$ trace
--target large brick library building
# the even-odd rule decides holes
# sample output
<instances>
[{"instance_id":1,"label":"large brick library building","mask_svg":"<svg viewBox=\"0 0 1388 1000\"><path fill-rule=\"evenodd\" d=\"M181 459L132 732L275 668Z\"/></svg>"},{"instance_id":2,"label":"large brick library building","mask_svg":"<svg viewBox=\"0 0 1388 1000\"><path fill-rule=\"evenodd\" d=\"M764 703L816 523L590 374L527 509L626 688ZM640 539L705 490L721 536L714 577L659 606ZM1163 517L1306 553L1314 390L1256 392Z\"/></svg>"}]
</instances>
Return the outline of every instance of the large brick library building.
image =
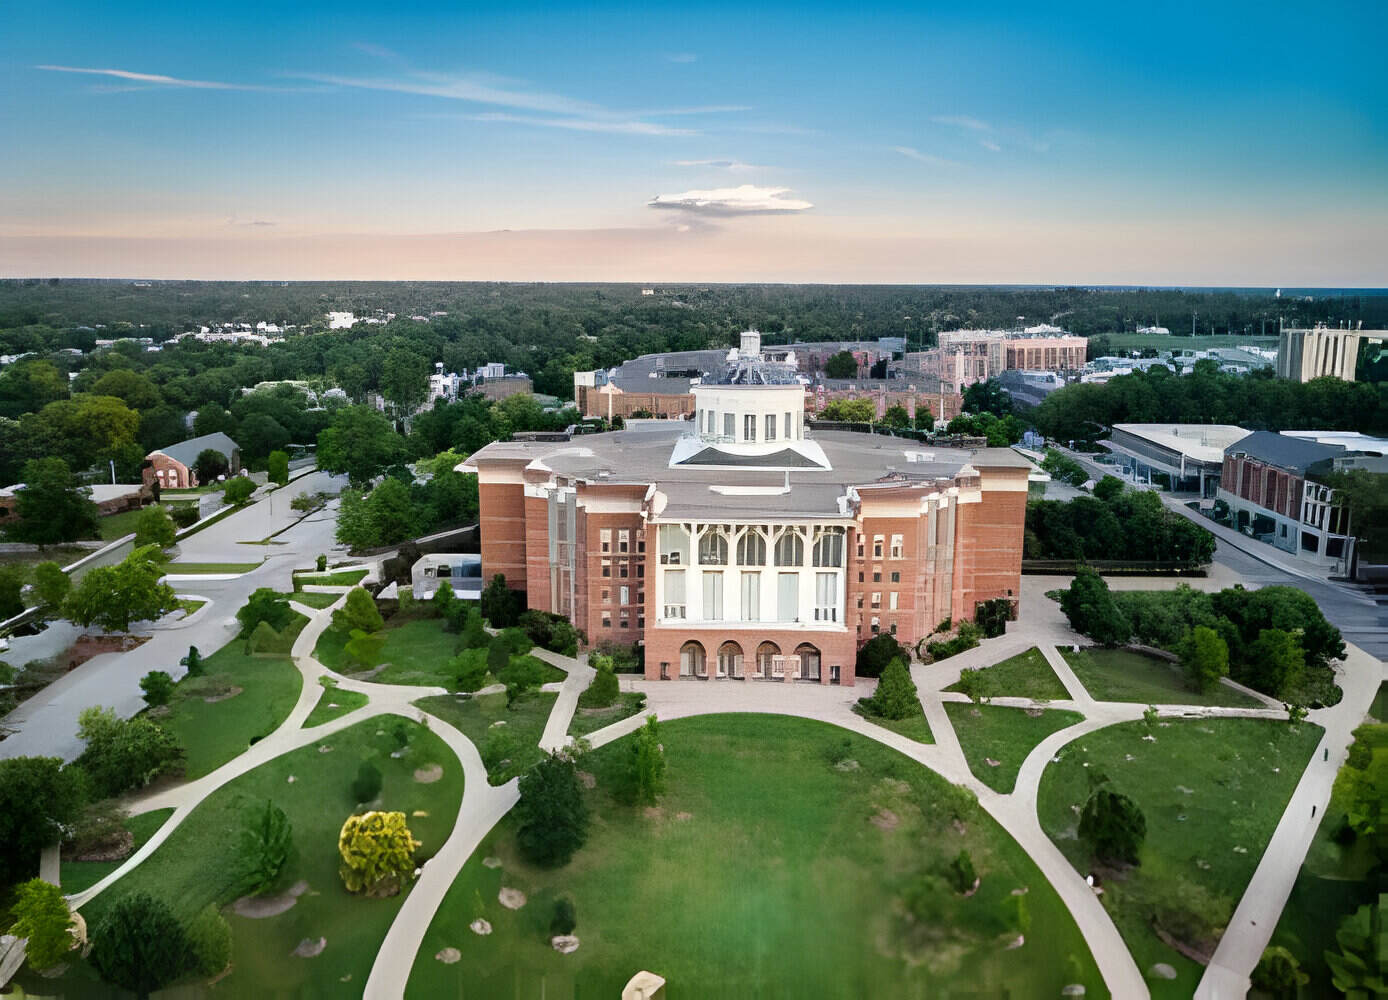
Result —
<instances>
[{"instance_id":1,"label":"large brick library building","mask_svg":"<svg viewBox=\"0 0 1388 1000\"><path fill-rule=\"evenodd\" d=\"M806 434L802 386L782 369L753 361L732 365L722 379L694 386L695 419L561 441L494 443L476 452L462 468L479 473L481 554L484 578L503 573L510 587L525 593L528 606L566 615L594 642L644 643L647 679L853 683L857 647L879 631L893 632L904 645L917 642L945 618L972 618L979 601L1018 595L1029 463L1009 449L947 449L889 437L838 432Z\"/></svg>"}]
</instances>

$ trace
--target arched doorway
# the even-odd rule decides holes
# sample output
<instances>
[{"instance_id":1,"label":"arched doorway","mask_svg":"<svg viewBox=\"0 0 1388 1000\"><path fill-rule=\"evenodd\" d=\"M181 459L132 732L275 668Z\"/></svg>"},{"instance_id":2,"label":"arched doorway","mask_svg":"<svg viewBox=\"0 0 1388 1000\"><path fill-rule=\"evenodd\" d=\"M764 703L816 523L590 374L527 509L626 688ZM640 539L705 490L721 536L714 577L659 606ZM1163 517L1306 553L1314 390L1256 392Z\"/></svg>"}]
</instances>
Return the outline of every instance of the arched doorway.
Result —
<instances>
[{"instance_id":1,"label":"arched doorway","mask_svg":"<svg viewBox=\"0 0 1388 1000\"><path fill-rule=\"evenodd\" d=\"M705 651L701 644L696 641L690 640L683 645L680 652L680 678L702 677L706 676Z\"/></svg>"},{"instance_id":2,"label":"arched doorway","mask_svg":"<svg viewBox=\"0 0 1388 1000\"><path fill-rule=\"evenodd\" d=\"M723 643L718 649L717 676L735 679L743 679L743 654L741 646L737 642L729 640Z\"/></svg>"},{"instance_id":3,"label":"arched doorway","mask_svg":"<svg viewBox=\"0 0 1388 1000\"><path fill-rule=\"evenodd\" d=\"M803 643L795 648L795 655L800 658L800 670L799 679L808 681L819 682L821 675L820 652L816 647L808 643Z\"/></svg>"},{"instance_id":4,"label":"arched doorway","mask_svg":"<svg viewBox=\"0 0 1388 1000\"><path fill-rule=\"evenodd\" d=\"M757 647L756 660L753 676L762 679L770 679L772 675L773 658L780 655L780 648L776 643L769 641L764 641Z\"/></svg>"}]
</instances>

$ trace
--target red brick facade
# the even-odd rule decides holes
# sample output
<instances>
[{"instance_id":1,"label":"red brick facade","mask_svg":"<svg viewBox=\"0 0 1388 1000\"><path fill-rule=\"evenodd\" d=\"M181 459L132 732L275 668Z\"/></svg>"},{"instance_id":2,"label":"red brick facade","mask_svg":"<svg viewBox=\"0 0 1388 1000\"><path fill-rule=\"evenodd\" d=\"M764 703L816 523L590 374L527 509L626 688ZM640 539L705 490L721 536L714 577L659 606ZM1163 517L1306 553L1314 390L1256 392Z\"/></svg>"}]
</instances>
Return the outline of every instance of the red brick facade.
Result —
<instances>
[{"instance_id":1,"label":"red brick facade","mask_svg":"<svg viewBox=\"0 0 1388 1000\"><path fill-rule=\"evenodd\" d=\"M1304 478L1248 457L1226 456L1222 467L1220 488L1238 497L1297 521L1301 520L1301 504L1304 491Z\"/></svg>"}]
</instances>

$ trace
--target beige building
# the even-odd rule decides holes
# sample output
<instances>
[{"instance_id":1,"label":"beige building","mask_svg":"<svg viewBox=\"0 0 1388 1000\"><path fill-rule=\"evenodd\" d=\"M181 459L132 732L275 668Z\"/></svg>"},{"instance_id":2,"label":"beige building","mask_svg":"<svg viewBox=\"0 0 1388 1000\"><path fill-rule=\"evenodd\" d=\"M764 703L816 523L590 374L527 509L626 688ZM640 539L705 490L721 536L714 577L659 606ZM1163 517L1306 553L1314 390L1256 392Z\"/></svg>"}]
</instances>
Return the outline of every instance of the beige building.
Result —
<instances>
[{"instance_id":1,"label":"beige building","mask_svg":"<svg viewBox=\"0 0 1388 1000\"><path fill-rule=\"evenodd\" d=\"M1323 376L1332 376L1347 381L1354 381L1360 341L1363 336L1388 337L1388 331L1368 331L1316 327L1310 330L1300 329L1285 329L1280 332L1276 368L1277 377L1304 382Z\"/></svg>"}]
</instances>

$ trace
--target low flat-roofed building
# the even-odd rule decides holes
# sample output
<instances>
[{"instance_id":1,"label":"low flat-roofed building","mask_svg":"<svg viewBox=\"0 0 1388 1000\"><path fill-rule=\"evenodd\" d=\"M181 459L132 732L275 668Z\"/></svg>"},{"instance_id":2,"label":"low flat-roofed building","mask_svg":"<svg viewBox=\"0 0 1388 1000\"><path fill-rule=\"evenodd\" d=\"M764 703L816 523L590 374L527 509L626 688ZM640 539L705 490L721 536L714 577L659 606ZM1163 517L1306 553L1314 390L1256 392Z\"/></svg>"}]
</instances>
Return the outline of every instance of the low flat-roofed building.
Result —
<instances>
[{"instance_id":1,"label":"low flat-roofed building","mask_svg":"<svg viewBox=\"0 0 1388 1000\"><path fill-rule=\"evenodd\" d=\"M1223 470L1225 449L1250 433L1244 428L1232 425L1173 424L1118 424L1113 426L1109 439L1101 442L1113 455L1126 477L1136 484L1160 486L1159 477L1166 477L1166 487L1174 492L1198 493L1202 498L1216 497Z\"/></svg>"},{"instance_id":2,"label":"low flat-roofed building","mask_svg":"<svg viewBox=\"0 0 1388 1000\"><path fill-rule=\"evenodd\" d=\"M434 553L421 556L411 567L411 586L414 597L423 600L431 600L442 582L447 581L458 599L479 600L484 586L481 556L474 553Z\"/></svg>"}]
</instances>

